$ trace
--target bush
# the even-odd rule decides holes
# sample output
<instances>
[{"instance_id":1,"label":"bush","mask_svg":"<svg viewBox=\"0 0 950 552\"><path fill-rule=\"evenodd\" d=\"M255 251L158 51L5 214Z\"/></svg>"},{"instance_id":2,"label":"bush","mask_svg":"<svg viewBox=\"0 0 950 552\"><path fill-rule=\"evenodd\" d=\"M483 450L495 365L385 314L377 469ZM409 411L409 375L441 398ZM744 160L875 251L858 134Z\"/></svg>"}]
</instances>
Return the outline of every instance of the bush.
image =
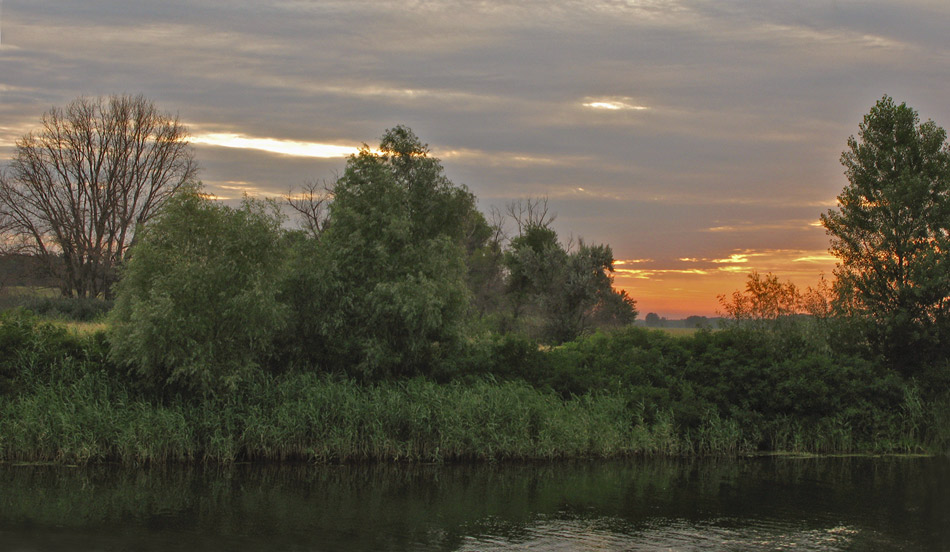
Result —
<instances>
[{"instance_id":1,"label":"bush","mask_svg":"<svg viewBox=\"0 0 950 552\"><path fill-rule=\"evenodd\" d=\"M245 200L240 210L218 205L193 189L173 197L158 219L147 227L132 251L117 288L116 304L112 313L110 335L112 359L155 386L171 385L205 393L230 390L266 361L276 336L285 326L287 309L276 298L285 255L281 239L281 218L276 204Z\"/></svg>"},{"instance_id":2,"label":"bush","mask_svg":"<svg viewBox=\"0 0 950 552\"><path fill-rule=\"evenodd\" d=\"M45 381L51 376L50 372L69 360L82 361L105 362L106 346L104 336L101 332L87 336L77 335L60 326L42 321L30 312L18 309L0 314L0 395L16 389L19 380L36 380Z\"/></svg>"}]
</instances>

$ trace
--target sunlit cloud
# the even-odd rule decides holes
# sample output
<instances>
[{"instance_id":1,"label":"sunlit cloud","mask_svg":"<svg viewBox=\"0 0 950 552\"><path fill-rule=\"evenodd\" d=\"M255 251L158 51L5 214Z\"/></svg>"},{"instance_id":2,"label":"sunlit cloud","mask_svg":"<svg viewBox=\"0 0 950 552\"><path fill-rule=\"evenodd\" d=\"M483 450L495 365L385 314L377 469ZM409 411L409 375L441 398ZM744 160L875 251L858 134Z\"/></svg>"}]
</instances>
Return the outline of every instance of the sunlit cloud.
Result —
<instances>
[{"instance_id":1,"label":"sunlit cloud","mask_svg":"<svg viewBox=\"0 0 950 552\"><path fill-rule=\"evenodd\" d=\"M708 275L710 271L702 269L634 269L616 268L615 273L622 277L624 276L630 278L651 280L663 275Z\"/></svg>"},{"instance_id":2,"label":"sunlit cloud","mask_svg":"<svg viewBox=\"0 0 950 552\"><path fill-rule=\"evenodd\" d=\"M643 313L655 311L665 315L683 317L694 314L714 316L721 310L717 297L744 289L749 274L754 271L762 273L771 272L784 281L791 281L803 289L816 285L821 274L828 274L834 266L835 258L823 250L781 249L768 249L762 250L742 249L721 253L713 257L681 257L673 259L646 259L641 263L619 267L615 270L614 283L617 288L626 290L637 301Z\"/></svg>"},{"instance_id":3,"label":"sunlit cloud","mask_svg":"<svg viewBox=\"0 0 950 552\"><path fill-rule=\"evenodd\" d=\"M15 126L9 125L0 125L0 147L7 148L13 148L18 140L22 139L27 134L36 128L37 124L27 123Z\"/></svg>"},{"instance_id":4,"label":"sunlit cloud","mask_svg":"<svg viewBox=\"0 0 950 552\"><path fill-rule=\"evenodd\" d=\"M320 143L266 138L249 137L243 134L227 133L206 133L194 135L190 139L191 143L231 148L250 149L291 156L300 157L327 158L347 157L359 153L359 148L351 146L344 146Z\"/></svg>"},{"instance_id":5,"label":"sunlit cloud","mask_svg":"<svg viewBox=\"0 0 950 552\"><path fill-rule=\"evenodd\" d=\"M748 263L750 256L756 256L762 254L740 253L735 253L726 258L717 259L713 259L709 262L720 264L729 263L733 264L740 263Z\"/></svg>"},{"instance_id":6,"label":"sunlit cloud","mask_svg":"<svg viewBox=\"0 0 950 552\"><path fill-rule=\"evenodd\" d=\"M731 233L750 232L759 232L767 230L797 230L814 228L822 226L819 221L817 225L813 219L805 220L789 220L778 222L765 223L739 222L732 224L709 227L704 230L706 232L727 232Z\"/></svg>"},{"instance_id":7,"label":"sunlit cloud","mask_svg":"<svg viewBox=\"0 0 950 552\"><path fill-rule=\"evenodd\" d=\"M615 266L619 266L631 264L635 264L650 263L655 261L653 259L645 258L640 258L636 259L627 259L615 260L614 263Z\"/></svg>"},{"instance_id":8,"label":"sunlit cloud","mask_svg":"<svg viewBox=\"0 0 950 552\"><path fill-rule=\"evenodd\" d=\"M632 103L632 98L622 98L618 99L588 99L580 105L591 109L612 111L629 110L639 111L648 110L649 107Z\"/></svg>"},{"instance_id":9,"label":"sunlit cloud","mask_svg":"<svg viewBox=\"0 0 950 552\"><path fill-rule=\"evenodd\" d=\"M812 263L824 263L824 264L836 262L839 259L828 253L823 254L818 254L808 255L800 257L793 259L793 262L799 263L803 262Z\"/></svg>"},{"instance_id":10,"label":"sunlit cloud","mask_svg":"<svg viewBox=\"0 0 950 552\"><path fill-rule=\"evenodd\" d=\"M204 188L218 199L239 199L245 196L254 197L282 197L282 194L278 194L267 190L256 184L251 182L234 180L226 181L207 181L203 182Z\"/></svg>"},{"instance_id":11,"label":"sunlit cloud","mask_svg":"<svg viewBox=\"0 0 950 552\"><path fill-rule=\"evenodd\" d=\"M436 157L443 160L456 162L486 164L493 167L499 166L508 168L515 167L549 166L553 167L566 166L573 166L590 160L590 156L564 155L555 157L531 154L522 152L502 151L492 151L468 148L454 148L450 149L434 149L432 153Z\"/></svg>"},{"instance_id":12,"label":"sunlit cloud","mask_svg":"<svg viewBox=\"0 0 950 552\"><path fill-rule=\"evenodd\" d=\"M909 44L887 37L870 33L864 33L841 29L827 30L822 30L799 25L789 25L769 23L760 26L757 30L760 34L768 37L790 39L805 44L824 44L851 45L871 49L903 49L908 48Z\"/></svg>"}]
</instances>

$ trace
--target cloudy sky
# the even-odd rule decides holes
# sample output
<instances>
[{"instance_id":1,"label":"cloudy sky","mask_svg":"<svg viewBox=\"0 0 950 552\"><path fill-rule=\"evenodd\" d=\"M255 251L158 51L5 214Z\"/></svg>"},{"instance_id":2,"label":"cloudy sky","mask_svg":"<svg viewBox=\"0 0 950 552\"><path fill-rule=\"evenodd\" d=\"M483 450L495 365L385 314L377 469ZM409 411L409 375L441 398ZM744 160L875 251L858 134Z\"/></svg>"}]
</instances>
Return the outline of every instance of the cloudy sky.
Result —
<instances>
[{"instance_id":1,"label":"cloudy sky","mask_svg":"<svg viewBox=\"0 0 950 552\"><path fill-rule=\"evenodd\" d=\"M36 127L44 111L82 96L140 92L189 125L208 191L224 198L280 194L307 181L332 178L345 165L345 156L361 143L375 144L386 128L405 123L427 142L454 182L470 187L484 211L527 196L547 196L561 237L610 244L618 261L616 283L638 300L641 312L673 317L717 312L716 296L740 288L750 270L771 271L805 286L834 267L818 214L835 206L835 197L846 183L838 158L866 112L884 93L917 109L922 117L950 127L950 4L944 0L856 1L683 0L357 1L33 1L1 0L0 21L0 163L6 163L16 139Z\"/></svg>"}]
</instances>

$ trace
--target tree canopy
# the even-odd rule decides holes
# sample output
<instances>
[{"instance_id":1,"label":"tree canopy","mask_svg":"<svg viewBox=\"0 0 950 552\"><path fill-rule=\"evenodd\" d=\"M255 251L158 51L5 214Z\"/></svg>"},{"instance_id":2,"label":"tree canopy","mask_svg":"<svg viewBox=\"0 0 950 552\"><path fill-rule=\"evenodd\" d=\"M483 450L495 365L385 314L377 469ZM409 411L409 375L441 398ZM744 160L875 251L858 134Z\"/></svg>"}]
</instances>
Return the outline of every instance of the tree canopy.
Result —
<instances>
[{"instance_id":1,"label":"tree canopy","mask_svg":"<svg viewBox=\"0 0 950 552\"><path fill-rule=\"evenodd\" d=\"M233 388L263 365L279 331L286 326L289 309L278 300L279 285L287 255L281 235L282 218L275 203L245 199L240 208L232 209L202 195L197 188L181 189L145 229L123 269L110 326L113 359L158 388L169 384L202 392L226 391Z\"/></svg>"},{"instance_id":2,"label":"tree canopy","mask_svg":"<svg viewBox=\"0 0 950 552\"><path fill-rule=\"evenodd\" d=\"M461 339L469 306L469 292L466 284L465 243L473 225L484 220L476 208L473 194L448 180L439 161L429 155L428 148L406 127L399 126L385 132L377 153L365 146L348 160L346 168L333 187L333 201L329 207L329 220L319 245L302 245L303 252L288 288L299 314L301 335L309 335L307 349L323 365L352 365L367 378L427 372Z\"/></svg>"},{"instance_id":3,"label":"tree canopy","mask_svg":"<svg viewBox=\"0 0 950 552\"><path fill-rule=\"evenodd\" d=\"M561 343L575 339L593 326L595 319L605 325L623 325L633 321L637 313L634 300L623 291L616 292L612 287L613 255L609 245L587 245L580 239L576 247L566 247L560 243L556 232L545 223L535 220L519 225L523 233L513 239L505 257L508 273L508 292L515 319L522 316L527 307L532 307L541 318L538 333L543 340L550 343Z\"/></svg>"},{"instance_id":4,"label":"tree canopy","mask_svg":"<svg viewBox=\"0 0 950 552\"><path fill-rule=\"evenodd\" d=\"M857 137L851 136L841 158L849 183L838 197L838 207L822 215L821 220L831 238L831 251L839 260L835 273L840 297L847 303L844 307L868 321L869 338L877 349L898 364L909 366L936 352L934 348L950 329L950 149L946 142L946 132L932 121L920 123L917 112L903 103L899 105L885 95L864 118Z\"/></svg>"}]
</instances>

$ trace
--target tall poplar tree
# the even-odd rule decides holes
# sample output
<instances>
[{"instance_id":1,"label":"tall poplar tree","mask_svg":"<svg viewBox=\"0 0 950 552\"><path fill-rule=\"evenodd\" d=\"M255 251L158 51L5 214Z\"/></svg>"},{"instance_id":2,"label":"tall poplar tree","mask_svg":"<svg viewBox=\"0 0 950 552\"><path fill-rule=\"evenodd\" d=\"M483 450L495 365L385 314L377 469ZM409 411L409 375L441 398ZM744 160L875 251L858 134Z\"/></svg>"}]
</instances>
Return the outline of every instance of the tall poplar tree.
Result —
<instances>
[{"instance_id":1,"label":"tall poplar tree","mask_svg":"<svg viewBox=\"0 0 950 552\"><path fill-rule=\"evenodd\" d=\"M920 123L917 112L903 103L899 105L885 95L864 118L857 138L851 136L841 158L849 183L838 197L838 207L822 215L821 220L831 238L831 251L839 260L835 273L839 293L850 311L867 321L867 335L873 347L910 375L921 364L946 352L950 329L950 149L946 142L946 132L932 121Z\"/></svg>"}]
</instances>

